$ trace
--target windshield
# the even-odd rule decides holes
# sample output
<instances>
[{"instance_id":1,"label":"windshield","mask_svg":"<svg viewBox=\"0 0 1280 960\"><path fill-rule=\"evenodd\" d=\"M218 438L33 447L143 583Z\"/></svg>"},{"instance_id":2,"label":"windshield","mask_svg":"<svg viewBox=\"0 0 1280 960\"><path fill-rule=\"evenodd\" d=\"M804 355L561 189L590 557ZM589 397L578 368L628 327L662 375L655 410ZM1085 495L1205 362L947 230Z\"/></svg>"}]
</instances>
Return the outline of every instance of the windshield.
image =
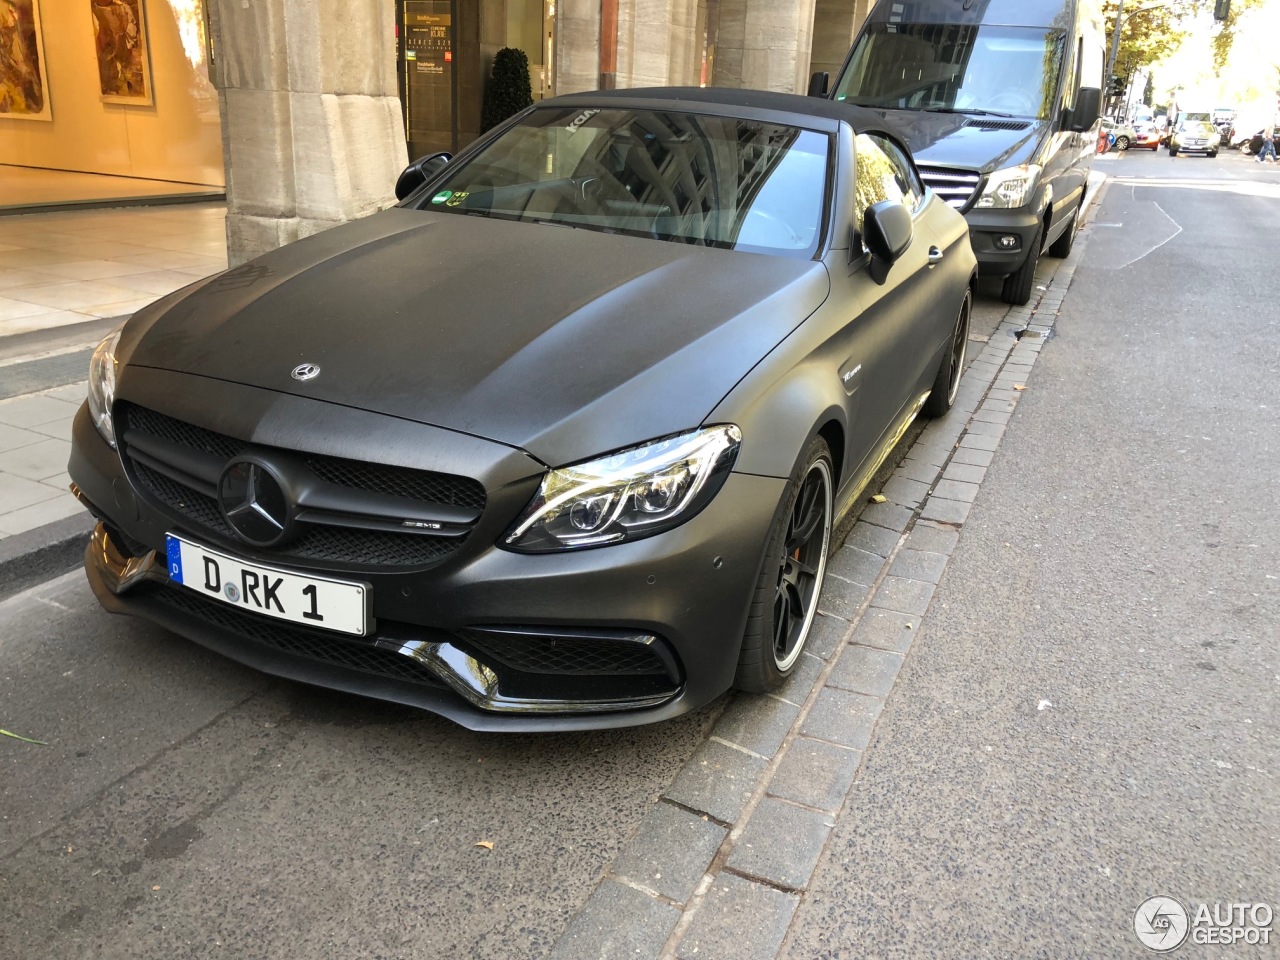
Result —
<instances>
[{"instance_id":1,"label":"windshield","mask_svg":"<svg viewBox=\"0 0 1280 960\"><path fill-rule=\"evenodd\" d=\"M847 69L836 89L836 99L870 107L950 111L1044 119L1051 117L1062 57L1063 34L1046 28L942 24L879 24L860 37Z\"/></svg>"},{"instance_id":2,"label":"windshield","mask_svg":"<svg viewBox=\"0 0 1280 960\"><path fill-rule=\"evenodd\" d=\"M811 258L819 246L827 194L830 136L794 126L697 114L623 109L543 108L535 111L450 172L417 206L443 212L559 225L697 245Z\"/></svg>"},{"instance_id":3,"label":"windshield","mask_svg":"<svg viewBox=\"0 0 1280 960\"><path fill-rule=\"evenodd\" d=\"M1209 136L1214 134L1218 131L1210 124L1203 121L1195 121L1182 124L1180 132L1194 136Z\"/></svg>"}]
</instances>

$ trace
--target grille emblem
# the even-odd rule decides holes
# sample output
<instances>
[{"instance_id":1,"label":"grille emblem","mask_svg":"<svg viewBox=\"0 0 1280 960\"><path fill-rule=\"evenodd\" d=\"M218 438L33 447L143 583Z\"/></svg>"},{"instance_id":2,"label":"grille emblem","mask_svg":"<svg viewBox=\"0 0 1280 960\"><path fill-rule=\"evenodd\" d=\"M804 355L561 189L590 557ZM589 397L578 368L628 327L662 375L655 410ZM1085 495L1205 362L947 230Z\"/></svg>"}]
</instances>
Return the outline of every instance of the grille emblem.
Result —
<instances>
[{"instance_id":1,"label":"grille emblem","mask_svg":"<svg viewBox=\"0 0 1280 960\"><path fill-rule=\"evenodd\" d=\"M278 546L292 531L293 507L279 478L267 465L252 457L240 457L230 462L221 475L218 487L218 501L226 520L237 534L248 543L261 547Z\"/></svg>"},{"instance_id":2,"label":"grille emblem","mask_svg":"<svg viewBox=\"0 0 1280 960\"><path fill-rule=\"evenodd\" d=\"M312 363L304 363L297 366L292 370L291 375L294 379L301 381L308 381L315 378L320 372L320 365Z\"/></svg>"}]
</instances>

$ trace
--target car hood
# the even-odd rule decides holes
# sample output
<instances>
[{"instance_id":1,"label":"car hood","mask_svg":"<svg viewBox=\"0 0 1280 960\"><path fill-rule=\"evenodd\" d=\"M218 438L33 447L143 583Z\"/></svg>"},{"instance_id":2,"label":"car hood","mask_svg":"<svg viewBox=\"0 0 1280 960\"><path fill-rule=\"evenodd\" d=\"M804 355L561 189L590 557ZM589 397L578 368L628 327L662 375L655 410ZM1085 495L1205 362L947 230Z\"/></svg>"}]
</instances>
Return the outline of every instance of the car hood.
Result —
<instances>
[{"instance_id":1,"label":"car hood","mask_svg":"<svg viewBox=\"0 0 1280 960\"><path fill-rule=\"evenodd\" d=\"M158 301L127 325L119 349L120 362L194 374L389 414L478 436L523 449L549 465L560 465L697 426L744 375L822 304L830 290L829 276L820 262L697 247L576 229L396 208L294 243ZM303 362L321 367L315 379L301 382L290 375Z\"/></svg>"},{"instance_id":2,"label":"car hood","mask_svg":"<svg viewBox=\"0 0 1280 960\"><path fill-rule=\"evenodd\" d=\"M995 170L1032 161L1047 122L941 113L892 109L885 111L886 117L904 137L918 163L952 166L988 173ZM1017 129L1003 129L1004 123Z\"/></svg>"}]
</instances>

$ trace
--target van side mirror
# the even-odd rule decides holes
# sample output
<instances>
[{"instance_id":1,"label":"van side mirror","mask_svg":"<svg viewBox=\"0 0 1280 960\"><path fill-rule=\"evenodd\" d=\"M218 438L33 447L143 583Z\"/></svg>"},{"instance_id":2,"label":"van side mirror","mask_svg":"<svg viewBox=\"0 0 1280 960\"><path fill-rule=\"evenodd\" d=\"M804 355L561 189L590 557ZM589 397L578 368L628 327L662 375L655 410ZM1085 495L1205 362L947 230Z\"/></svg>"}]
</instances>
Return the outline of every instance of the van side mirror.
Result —
<instances>
[{"instance_id":1,"label":"van side mirror","mask_svg":"<svg viewBox=\"0 0 1280 960\"><path fill-rule=\"evenodd\" d=\"M1081 87L1077 95L1075 105L1067 119L1067 128L1075 132L1089 131L1101 116L1102 96L1102 88L1094 87Z\"/></svg>"},{"instance_id":2,"label":"van side mirror","mask_svg":"<svg viewBox=\"0 0 1280 960\"><path fill-rule=\"evenodd\" d=\"M823 70L812 74L809 82L807 95L811 97L826 97L828 92L829 78L829 74Z\"/></svg>"},{"instance_id":3,"label":"van side mirror","mask_svg":"<svg viewBox=\"0 0 1280 960\"><path fill-rule=\"evenodd\" d=\"M421 157L409 164L401 173L395 186L395 196L398 201L402 201L439 172L453 157L446 151Z\"/></svg>"},{"instance_id":4,"label":"van side mirror","mask_svg":"<svg viewBox=\"0 0 1280 960\"><path fill-rule=\"evenodd\" d=\"M896 200L885 200L868 208L864 216L863 229L863 241L871 254L873 263L872 275L877 283L883 284L887 278L889 270L901 257L911 244L913 237L913 225L910 213L904 204Z\"/></svg>"}]
</instances>

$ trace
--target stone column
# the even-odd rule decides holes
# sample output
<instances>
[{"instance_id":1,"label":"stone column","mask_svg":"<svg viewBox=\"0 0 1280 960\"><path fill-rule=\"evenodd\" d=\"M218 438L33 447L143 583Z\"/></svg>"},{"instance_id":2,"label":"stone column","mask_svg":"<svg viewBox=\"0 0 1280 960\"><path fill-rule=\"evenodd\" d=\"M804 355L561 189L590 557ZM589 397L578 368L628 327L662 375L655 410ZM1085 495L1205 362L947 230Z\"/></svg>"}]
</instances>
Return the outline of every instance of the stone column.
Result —
<instances>
[{"instance_id":1,"label":"stone column","mask_svg":"<svg viewBox=\"0 0 1280 960\"><path fill-rule=\"evenodd\" d=\"M795 0L783 3L776 0L720 0L713 85L771 90L779 92L804 93L807 88L811 58L815 8L815 0Z\"/></svg>"},{"instance_id":2,"label":"stone column","mask_svg":"<svg viewBox=\"0 0 1280 960\"><path fill-rule=\"evenodd\" d=\"M834 84L838 73L851 46L853 37L865 16L867 3L859 3L854 0L816 0L813 32L812 55L809 73L826 70L830 75L830 82Z\"/></svg>"},{"instance_id":3,"label":"stone column","mask_svg":"<svg viewBox=\"0 0 1280 960\"><path fill-rule=\"evenodd\" d=\"M233 265L333 225L375 212L394 201L393 185L407 158L396 70L393 0L215 0L209 11L216 52L213 77L219 92L226 174L228 261Z\"/></svg>"},{"instance_id":4,"label":"stone column","mask_svg":"<svg viewBox=\"0 0 1280 960\"><path fill-rule=\"evenodd\" d=\"M560 0L557 4L555 31L556 94L565 94L597 89L600 85L601 25L601 0Z\"/></svg>"},{"instance_id":5,"label":"stone column","mask_svg":"<svg viewBox=\"0 0 1280 960\"><path fill-rule=\"evenodd\" d=\"M697 85L700 47L695 41L698 6L697 0L620 0L618 18L616 86L621 87Z\"/></svg>"}]
</instances>

